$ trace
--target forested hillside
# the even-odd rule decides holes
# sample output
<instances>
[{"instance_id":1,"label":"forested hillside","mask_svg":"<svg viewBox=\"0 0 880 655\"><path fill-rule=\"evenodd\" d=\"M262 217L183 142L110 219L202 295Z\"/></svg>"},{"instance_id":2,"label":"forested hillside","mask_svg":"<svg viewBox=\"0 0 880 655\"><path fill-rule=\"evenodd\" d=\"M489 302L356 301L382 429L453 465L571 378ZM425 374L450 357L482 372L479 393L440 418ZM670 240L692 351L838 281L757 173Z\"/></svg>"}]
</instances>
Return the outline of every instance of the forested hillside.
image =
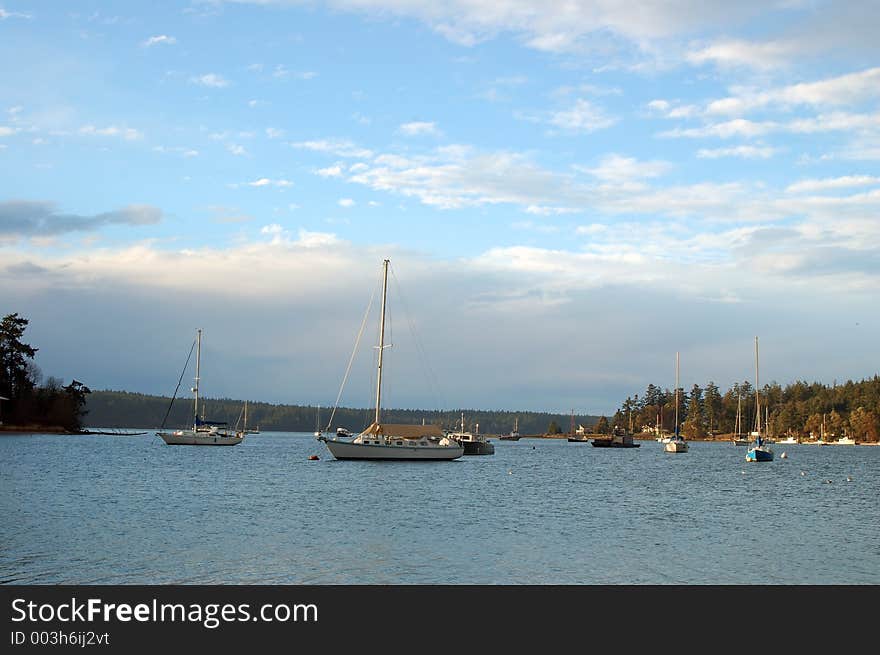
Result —
<instances>
[{"instance_id":1,"label":"forested hillside","mask_svg":"<svg viewBox=\"0 0 880 655\"><path fill-rule=\"evenodd\" d=\"M788 435L809 438L810 434L819 435L824 430L826 437L850 436L861 441L880 441L880 375L869 379L830 386L819 383L799 381L783 387L776 383L764 385L760 391L761 422L767 426L770 436ZM703 387L695 384L689 392L679 388L679 415L683 434L690 438L699 438L709 434L734 432L738 404L740 405L744 431L750 431L755 426L755 388L747 381L734 385L723 393L711 380ZM675 416L674 391L650 384L642 396L636 395L625 400L613 418L614 423L627 427L631 420L634 431L654 427L659 417L665 430L672 430Z\"/></svg>"}]
</instances>

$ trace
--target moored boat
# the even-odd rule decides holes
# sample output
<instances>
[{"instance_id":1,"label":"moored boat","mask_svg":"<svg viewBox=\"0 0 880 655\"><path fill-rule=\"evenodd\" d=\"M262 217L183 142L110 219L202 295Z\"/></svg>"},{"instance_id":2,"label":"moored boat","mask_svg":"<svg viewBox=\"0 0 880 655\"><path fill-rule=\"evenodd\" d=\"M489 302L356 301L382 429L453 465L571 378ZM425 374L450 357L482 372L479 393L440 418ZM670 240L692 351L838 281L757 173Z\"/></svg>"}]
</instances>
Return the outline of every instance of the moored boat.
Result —
<instances>
[{"instance_id":1,"label":"moored boat","mask_svg":"<svg viewBox=\"0 0 880 655\"><path fill-rule=\"evenodd\" d=\"M381 419L382 382L385 326L389 259L385 259L383 263L382 300L379 334L375 414L372 424L352 439L348 439L337 433L331 438L321 434L317 438L325 444L332 455L338 460L440 461L456 460L464 454L464 448L459 442L446 436L438 425L384 424Z\"/></svg>"},{"instance_id":2,"label":"moored boat","mask_svg":"<svg viewBox=\"0 0 880 655\"><path fill-rule=\"evenodd\" d=\"M762 462L773 461L774 456L772 451L761 432L760 390L759 381L758 354L758 338L756 335L755 340L755 363L756 379L755 386L756 408L756 428L751 435L754 439L753 443L747 452L745 458L747 462Z\"/></svg>"},{"instance_id":3,"label":"moored boat","mask_svg":"<svg viewBox=\"0 0 880 655\"><path fill-rule=\"evenodd\" d=\"M479 435L478 426L476 434L465 430L465 425L464 416L462 412L461 419L460 430L456 432L450 432L445 435L455 440L461 444L464 450L463 455L492 455L495 451L494 445L483 435Z\"/></svg>"},{"instance_id":4,"label":"moored boat","mask_svg":"<svg viewBox=\"0 0 880 655\"><path fill-rule=\"evenodd\" d=\"M592 446L597 447L624 448L638 448L641 444L635 443L632 436L619 429L615 429L611 435L593 438L591 441Z\"/></svg>"},{"instance_id":5,"label":"moored boat","mask_svg":"<svg viewBox=\"0 0 880 655\"><path fill-rule=\"evenodd\" d=\"M168 445L226 446L232 446L237 445L243 441L246 431L231 431L225 428L226 422L208 420L199 416L200 351L202 330L198 328L196 342L196 371L193 390L194 398L194 421L192 429L184 429L168 431L164 431L164 420L162 427L156 434Z\"/></svg>"}]
</instances>

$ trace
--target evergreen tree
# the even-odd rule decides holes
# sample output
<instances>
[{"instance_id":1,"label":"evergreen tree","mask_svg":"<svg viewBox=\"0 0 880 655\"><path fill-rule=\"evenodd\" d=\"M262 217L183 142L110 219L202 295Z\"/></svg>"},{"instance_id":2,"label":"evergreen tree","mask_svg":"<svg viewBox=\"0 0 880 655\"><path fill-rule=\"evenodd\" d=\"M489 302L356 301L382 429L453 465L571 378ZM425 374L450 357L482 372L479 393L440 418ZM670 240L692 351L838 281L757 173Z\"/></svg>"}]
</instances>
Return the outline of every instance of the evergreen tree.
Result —
<instances>
[{"instance_id":1,"label":"evergreen tree","mask_svg":"<svg viewBox=\"0 0 880 655\"><path fill-rule=\"evenodd\" d=\"M722 418L722 398L717 387L714 382L710 381L706 386L703 396L703 415L708 433L713 434L718 431L720 422Z\"/></svg>"},{"instance_id":2,"label":"evergreen tree","mask_svg":"<svg viewBox=\"0 0 880 655\"><path fill-rule=\"evenodd\" d=\"M30 361L34 356L38 349L22 342L21 339L29 321L16 313L12 313L5 316L0 323L0 394L10 399L18 399L28 394L34 387L34 369Z\"/></svg>"}]
</instances>

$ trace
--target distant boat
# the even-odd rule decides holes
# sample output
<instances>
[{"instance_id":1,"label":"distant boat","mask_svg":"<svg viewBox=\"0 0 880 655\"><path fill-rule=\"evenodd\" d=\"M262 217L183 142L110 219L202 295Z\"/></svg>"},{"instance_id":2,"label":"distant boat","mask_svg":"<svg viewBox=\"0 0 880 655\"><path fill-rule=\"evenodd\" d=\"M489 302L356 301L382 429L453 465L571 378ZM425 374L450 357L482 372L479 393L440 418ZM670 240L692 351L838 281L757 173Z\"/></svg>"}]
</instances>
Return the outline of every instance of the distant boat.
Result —
<instances>
[{"instance_id":1,"label":"distant boat","mask_svg":"<svg viewBox=\"0 0 880 655\"><path fill-rule=\"evenodd\" d=\"M465 422L463 412L461 416L460 430L456 432L449 432L446 436L459 442L462 446L464 450L463 455L492 455L495 451L494 445L482 435L465 430Z\"/></svg>"},{"instance_id":2,"label":"distant boat","mask_svg":"<svg viewBox=\"0 0 880 655\"><path fill-rule=\"evenodd\" d=\"M341 460L383 460L402 461L425 460L456 460L464 454L464 448L460 442L445 436L438 425L404 425L383 423L381 419L381 405L382 383L385 325L389 260L385 259L383 263L382 300L377 361L377 375L375 416L372 424L352 439L341 438L337 433L332 439L322 434L318 436L335 458Z\"/></svg>"},{"instance_id":3,"label":"distant boat","mask_svg":"<svg viewBox=\"0 0 880 655\"><path fill-rule=\"evenodd\" d=\"M679 420L679 354L677 351L676 358L675 400L675 415L674 432L673 437L664 443L664 451L674 453L688 452L688 444L683 438L680 433Z\"/></svg>"},{"instance_id":4,"label":"distant boat","mask_svg":"<svg viewBox=\"0 0 880 655\"><path fill-rule=\"evenodd\" d=\"M798 444L799 442L795 437L791 436L787 437L788 438L778 440L774 443L779 444Z\"/></svg>"},{"instance_id":5,"label":"distant boat","mask_svg":"<svg viewBox=\"0 0 880 655\"><path fill-rule=\"evenodd\" d=\"M737 410L734 434L733 433L732 442L737 446L748 446L750 442L749 439L744 436L742 425L741 402L741 396L738 395Z\"/></svg>"},{"instance_id":6,"label":"distant boat","mask_svg":"<svg viewBox=\"0 0 880 655\"><path fill-rule=\"evenodd\" d=\"M852 438L845 436L837 439L836 441L832 442L835 445L854 445L857 443Z\"/></svg>"},{"instance_id":7,"label":"distant boat","mask_svg":"<svg viewBox=\"0 0 880 655\"><path fill-rule=\"evenodd\" d=\"M260 434L259 425L255 428L247 428L247 412L248 402L246 399L245 401L243 413L243 422L242 433L247 434Z\"/></svg>"},{"instance_id":8,"label":"distant boat","mask_svg":"<svg viewBox=\"0 0 880 655\"><path fill-rule=\"evenodd\" d=\"M638 448L641 444L635 443L633 439L632 435L627 434L619 428L615 428L611 435L593 438L591 442L594 447L629 448Z\"/></svg>"},{"instance_id":9,"label":"distant boat","mask_svg":"<svg viewBox=\"0 0 880 655\"><path fill-rule=\"evenodd\" d=\"M513 431L507 434L498 437L502 440L510 440L517 441L520 439L520 435L518 431L518 417L516 417L515 420Z\"/></svg>"},{"instance_id":10,"label":"distant boat","mask_svg":"<svg viewBox=\"0 0 880 655\"><path fill-rule=\"evenodd\" d=\"M586 435L586 430L580 424L576 431L574 427L574 411L572 408L570 430L566 441L576 443L588 443L589 439Z\"/></svg>"},{"instance_id":11,"label":"distant boat","mask_svg":"<svg viewBox=\"0 0 880 655\"><path fill-rule=\"evenodd\" d=\"M156 433L168 445L226 446L233 446L242 442L245 435L244 431L233 432L225 428L226 422L214 421L199 417L200 349L202 330L198 328L196 342L196 373L192 390L194 397L194 421L193 428L170 431L160 431Z\"/></svg>"},{"instance_id":12,"label":"distant boat","mask_svg":"<svg viewBox=\"0 0 880 655\"><path fill-rule=\"evenodd\" d=\"M761 462L772 461L774 456L772 450L766 443L761 432L761 423L758 358L758 338L756 335L755 340L755 350L756 382L755 386L756 404L756 429L752 434L754 441L746 454L746 462Z\"/></svg>"}]
</instances>

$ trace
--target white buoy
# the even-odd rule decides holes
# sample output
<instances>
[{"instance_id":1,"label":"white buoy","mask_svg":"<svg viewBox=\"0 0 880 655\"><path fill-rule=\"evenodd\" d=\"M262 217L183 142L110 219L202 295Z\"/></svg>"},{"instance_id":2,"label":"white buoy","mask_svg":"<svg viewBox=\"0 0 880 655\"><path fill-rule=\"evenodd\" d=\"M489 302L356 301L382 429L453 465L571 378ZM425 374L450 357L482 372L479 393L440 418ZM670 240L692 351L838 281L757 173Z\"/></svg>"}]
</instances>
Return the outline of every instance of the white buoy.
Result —
<instances>
[{"instance_id":1,"label":"white buoy","mask_svg":"<svg viewBox=\"0 0 880 655\"><path fill-rule=\"evenodd\" d=\"M782 452L780 456L783 459L787 458L787 454L784 452Z\"/></svg>"},{"instance_id":2,"label":"white buoy","mask_svg":"<svg viewBox=\"0 0 880 655\"><path fill-rule=\"evenodd\" d=\"M805 472L803 471L801 471L800 474L801 476L805 476Z\"/></svg>"}]
</instances>

